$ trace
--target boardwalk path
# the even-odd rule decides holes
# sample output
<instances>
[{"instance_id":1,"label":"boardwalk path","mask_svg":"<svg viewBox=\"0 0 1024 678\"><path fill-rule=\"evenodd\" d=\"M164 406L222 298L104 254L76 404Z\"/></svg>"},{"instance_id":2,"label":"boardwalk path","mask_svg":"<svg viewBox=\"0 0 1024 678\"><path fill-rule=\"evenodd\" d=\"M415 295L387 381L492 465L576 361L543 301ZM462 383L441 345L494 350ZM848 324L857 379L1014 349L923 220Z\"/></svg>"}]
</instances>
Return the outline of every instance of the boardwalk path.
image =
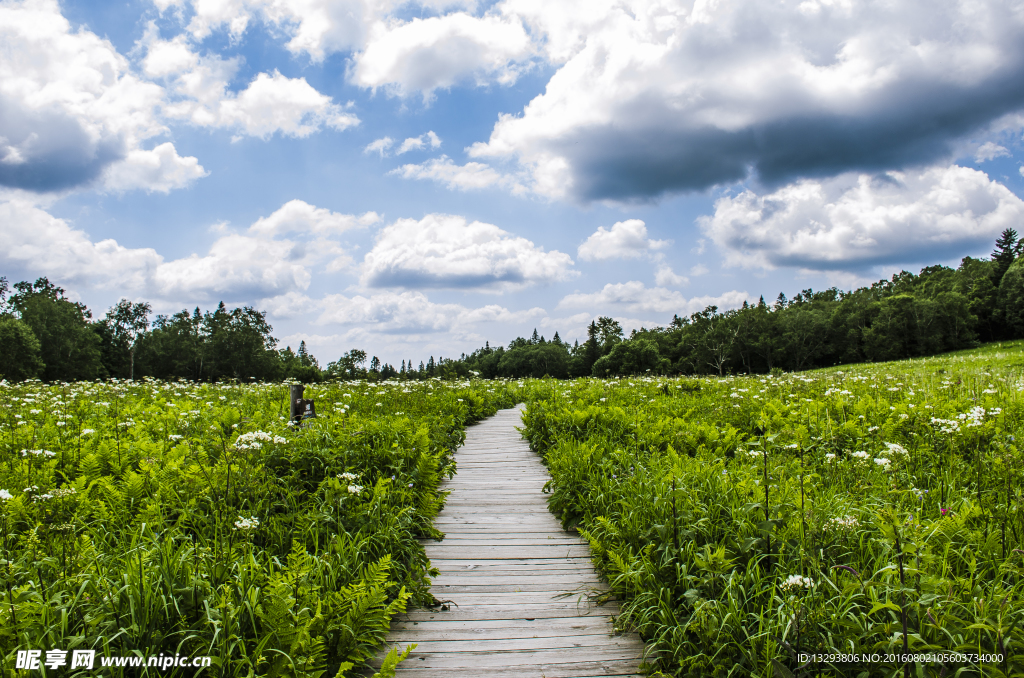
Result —
<instances>
[{"instance_id":1,"label":"boardwalk path","mask_svg":"<svg viewBox=\"0 0 1024 678\"><path fill-rule=\"evenodd\" d=\"M520 409L509 409L468 429L465 445L457 451L458 474L443 486L452 492L434 524L447 536L442 542L426 542L426 554L442 574L433 581L433 594L440 600L454 602L449 611L415 610L396 619L388 638L388 645L417 643L417 647L397 672L403 678L459 678L503 676L556 678L635 675L644 647L636 636L614 636L610 616L619 612L613 602L600 606L589 605L586 592L606 588L594 573L587 545L576 536L564 532L547 507L542 487L549 477L543 465L514 427L520 424Z\"/></svg>"}]
</instances>

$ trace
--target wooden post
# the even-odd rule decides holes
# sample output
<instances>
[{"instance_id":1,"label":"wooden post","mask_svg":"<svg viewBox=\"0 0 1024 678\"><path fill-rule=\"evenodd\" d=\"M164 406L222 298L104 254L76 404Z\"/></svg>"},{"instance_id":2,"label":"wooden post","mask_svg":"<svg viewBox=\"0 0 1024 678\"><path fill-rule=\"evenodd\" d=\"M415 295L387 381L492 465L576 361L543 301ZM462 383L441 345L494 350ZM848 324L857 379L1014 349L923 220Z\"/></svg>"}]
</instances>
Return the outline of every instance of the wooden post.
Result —
<instances>
[{"instance_id":1,"label":"wooden post","mask_svg":"<svg viewBox=\"0 0 1024 678\"><path fill-rule=\"evenodd\" d=\"M301 420L303 413L303 407L302 398L304 391L304 386L300 385L292 385L290 388L290 420L297 423Z\"/></svg>"}]
</instances>

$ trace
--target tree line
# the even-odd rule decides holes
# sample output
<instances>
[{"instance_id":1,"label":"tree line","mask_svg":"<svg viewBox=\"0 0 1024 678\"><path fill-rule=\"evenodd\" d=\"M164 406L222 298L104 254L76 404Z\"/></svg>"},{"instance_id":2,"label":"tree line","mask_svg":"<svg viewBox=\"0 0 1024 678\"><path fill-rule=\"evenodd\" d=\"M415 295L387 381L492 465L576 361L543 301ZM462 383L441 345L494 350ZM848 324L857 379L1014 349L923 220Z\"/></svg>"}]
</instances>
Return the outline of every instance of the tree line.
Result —
<instances>
[{"instance_id":1,"label":"tree line","mask_svg":"<svg viewBox=\"0 0 1024 678\"><path fill-rule=\"evenodd\" d=\"M36 377L49 382L104 378L185 378L198 381L295 379L306 383L334 379L409 379L469 377L495 378L608 376L642 374L699 374L762 373L777 370L800 370L852 362L893 360L973 347L982 342L1024 337L1024 242L1012 228L1001 234L990 259L963 258L959 267L928 266L916 274L905 271L853 291L803 289L791 299L781 293L771 304L763 300L724 312L713 306L687 316L674 315L667 327L641 328L625 336L619 323L607 316L592 321L585 342L564 343L556 332L549 341L535 331L530 338L516 338L506 347L485 346L461 357L403 361L396 367L355 348L322 367L302 341L296 351L278 346L265 312L248 306L228 310L222 301L214 311L187 310L150 319L151 305L123 299L95 321L90 310L44 277L32 282L0 283L0 377L13 381Z\"/></svg>"},{"instance_id":2,"label":"tree line","mask_svg":"<svg viewBox=\"0 0 1024 678\"><path fill-rule=\"evenodd\" d=\"M625 338L618 322L606 316L591 322L585 342L568 345L556 333L550 341L534 332L530 339L518 338L505 347L492 348L489 344L458 361L458 373L479 372L482 377L552 376L560 378L646 374L697 374L766 373L775 370L801 370L854 362L895 360L969 348L983 342L1024 338L1024 242L1013 229L1006 229L997 240L991 259L964 258L956 269L944 266L927 266L915 274L905 271L853 291L805 289L790 299L781 293L769 304L762 296L758 302L723 312L713 305L687 316L674 315L668 326L634 330Z\"/></svg>"},{"instance_id":3,"label":"tree line","mask_svg":"<svg viewBox=\"0 0 1024 678\"><path fill-rule=\"evenodd\" d=\"M280 348L265 313L247 305L229 310L222 301L214 311L187 310L171 315L157 315L150 323L151 304L123 299L96 320L87 305L68 299L66 291L43 277L33 283L22 281L11 286L5 277L0 277L0 377L13 381L36 377L48 382L117 378L130 379L148 376L163 379L185 378L198 381L295 379L306 383L334 379L385 379L393 377L420 378L453 374L450 360L432 358L415 368L403 360L399 369L372 356L367 365L367 352L355 348L323 368L302 340L297 351L288 346Z\"/></svg>"}]
</instances>

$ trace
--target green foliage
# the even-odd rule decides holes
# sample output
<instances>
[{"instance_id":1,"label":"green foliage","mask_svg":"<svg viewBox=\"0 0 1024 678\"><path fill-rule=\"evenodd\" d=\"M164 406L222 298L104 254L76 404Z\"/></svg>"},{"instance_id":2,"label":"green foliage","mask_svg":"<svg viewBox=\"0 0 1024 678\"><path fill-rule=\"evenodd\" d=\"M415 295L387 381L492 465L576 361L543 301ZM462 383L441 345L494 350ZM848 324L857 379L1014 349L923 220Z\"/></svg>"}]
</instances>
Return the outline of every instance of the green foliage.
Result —
<instances>
[{"instance_id":1,"label":"green foliage","mask_svg":"<svg viewBox=\"0 0 1024 678\"><path fill-rule=\"evenodd\" d=\"M107 656L211 655L215 676L354 676L382 643L392 617L410 605L428 603L431 567L419 540L442 537L431 524L447 496L437 488L454 470L453 450L464 440L464 426L518 402L512 386L463 382L387 383L343 382L306 387L306 396L316 399L318 416L299 427L287 426L288 384L210 384L146 381L44 385L37 381L0 385L6 406L0 419L0 667L12 670L16 649L94 649ZM173 668L158 675L195 675L193 670ZM134 669L118 668L110 676L135 676ZM385 664L384 675L405 655L395 655Z\"/></svg>"},{"instance_id":2,"label":"green foliage","mask_svg":"<svg viewBox=\"0 0 1024 678\"><path fill-rule=\"evenodd\" d=\"M1024 252L1024 241L1018 239L1016 230L1009 228L1003 230L996 242L994 251L991 258L994 265L993 278L994 283L998 286L1003 276L1016 258Z\"/></svg>"},{"instance_id":3,"label":"green foliage","mask_svg":"<svg viewBox=\"0 0 1024 678\"><path fill-rule=\"evenodd\" d=\"M607 354L596 361L593 368L593 372L596 376L623 375L633 375L651 372L657 374L665 372L668 367L668 360L660 356L656 342L646 338L639 338L633 341L616 343Z\"/></svg>"},{"instance_id":4,"label":"green foliage","mask_svg":"<svg viewBox=\"0 0 1024 678\"><path fill-rule=\"evenodd\" d=\"M0 316L0 345L3 349L0 353L0 377L12 381L18 381L37 376L42 372L45 366L40 356L41 350L40 343L30 328L20 320L11 316L5 317Z\"/></svg>"},{"instance_id":5,"label":"green foliage","mask_svg":"<svg viewBox=\"0 0 1024 678\"><path fill-rule=\"evenodd\" d=\"M135 356L139 341L149 326L150 304L142 302L134 303L127 299L121 299L115 306L109 309L104 319L97 323L97 328L103 340L103 360L107 375L134 379Z\"/></svg>"},{"instance_id":6,"label":"green foliage","mask_svg":"<svg viewBox=\"0 0 1024 678\"><path fill-rule=\"evenodd\" d=\"M38 340L40 348L40 357L44 364L42 376L46 381L59 380L89 379L100 376L102 370L99 347L100 340L90 325L91 314L84 305L67 299L62 288L53 285L45 278L40 278L35 283L21 282L14 285L16 292L10 297L10 306L23 323L30 328Z\"/></svg>"},{"instance_id":7,"label":"green foliage","mask_svg":"<svg viewBox=\"0 0 1024 678\"><path fill-rule=\"evenodd\" d=\"M638 630L660 657L657 668L672 676L896 676L904 673L901 661L889 659L874 663L801 663L799 654L872 654L958 652L1002 656L998 661L919 662L909 668L914 676L973 675L1006 676L1024 674L1024 461L1019 444L1024 427L1024 341L936 358L762 377L677 379L653 376L632 379L529 382L523 433L550 469L549 504L567 528L576 527L591 546L595 562L623 604L617 625Z\"/></svg>"},{"instance_id":8,"label":"green foliage","mask_svg":"<svg viewBox=\"0 0 1024 678\"><path fill-rule=\"evenodd\" d=\"M998 318L1012 336L1024 336L1024 256L1012 263L1002 277L998 295L998 305L999 313Z\"/></svg>"},{"instance_id":9,"label":"green foliage","mask_svg":"<svg viewBox=\"0 0 1024 678\"><path fill-rule=\"evenodd\" d=\"M878 362L930 355L977 346L979 341L1024 338L1024 280L1019 263L1008 264L1021 246L1014 233L1007 233L1000 239L992 262L965 257L958 269L929 265L916 274L905 271L867 287L848 292L833 288L822 291L804 290L790 300L782 293L772 306L763 302L723 311L712 305L687 317L674 316L668 327L640 328L625 338L616 320L600 317L590 324L586 342L570 346L561 342L545 342L543 337L517 338L505 349L485 346L462 360L466 367L486 377L595 376L600 377L645 374L706 374L769 373L774 369L801 370L867 361Z\"/></svg>"}]
</instances>

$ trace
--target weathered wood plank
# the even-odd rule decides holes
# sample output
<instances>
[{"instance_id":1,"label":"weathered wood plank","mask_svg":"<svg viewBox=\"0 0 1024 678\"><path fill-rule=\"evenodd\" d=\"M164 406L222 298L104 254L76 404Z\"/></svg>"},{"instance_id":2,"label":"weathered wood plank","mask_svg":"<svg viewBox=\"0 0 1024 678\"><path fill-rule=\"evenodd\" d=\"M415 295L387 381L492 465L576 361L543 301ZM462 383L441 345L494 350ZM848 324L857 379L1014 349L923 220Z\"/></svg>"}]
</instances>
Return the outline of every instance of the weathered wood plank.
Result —
<instances>
[{"instance_id":1,"label":"weathered wood plank","mask_svg":"<svg viewBox=\"0 0 1024 678\"><path fill-rule=\"evenodd\" d=\"M440 542L434 541L428 542L435 544L444 544L466 548L482 546L521 546L584 545L580 539L567 536L556 538L552 536L508 538L510 539L492 538L486 539L462 536L454 538L450 535L446 535L445 539Z\"/></svg>"},{"instance_id":2,"label":"weathered wood plank","mask_svg":"<svg viewBox=\"0 0 1024 678\"><path fill-rule=\"evenodd\" d=\"M619 613L618 607L612 602L599 607L591 605L584 601L578 604L574 601L547 601L543 603L516 603L504 605L478 605L468 606L464 609L452 605L449 611L414 610L401 617L412 621L499 621L521 619L526 615L530 619L544 619L562 617L568 614L574 614L581 618L604 618L611 628L611 618Z\"/></svg>"},{"instance_id":3,"label":"weathered wood plank","mask_svg":"<svg viewBox=\"0 0 1024 678\"><path fill-rule=\"evenodd\" d=\"M418 645L411 654L405 665L411 668L422 662L421 666L432 668L452 667L475 668L489 668L505 666L528 666L536 663L551 664L575 664L590 661L640 660L642 652L635 652L631 649L609 648L586 646L496 651L482 648L477 644L478 649L470 650L439 652L424 652L420 649L426 645ZM370 665L380 666L375 661Z\"/></svg>"},{"instance_id":4,"label":"weathered wood plank","mask_svg":"<svg viewBox=\"0 0 1024 678\"><path fill-rule=\"evenodd\" d=\"M533 664L529 667L529 671L525 673L522 666L498 667L489 667L485 675L489 677L502 678L508 677L523 678L527 676L531 678L604 678L610 676L632 676L637 675L639 664L637 660L610 662L578 662L572 665ZM395 677L410 678L480 678L481 672L474 668L431 669L423 667L405 668L399 667Z\"/></svg>"},{"instance_id":5,"label":"weathered wood plank","mask_svg":"<svg viewBox=\"0 0 1024 678\"><path fill-rule=\"evenodd\" d=\"M417 639L407 632L401 632L401 640L394 641L400 644L418 643L415 653L424 655L457 654L478 656L485 654L504 652L513 653L532 652L546 650L563 650L575 653L581 648L587 648L587 653L599 653L603 656L612 656L618 658L630 658L639 657L636 644L631 639L612 636L607 633L582 635L574 634L556 636L471 638L452 640Z\"/></svg>"},{"instance_id":6,"label":"weathered wood plank","mask_svg":"<svg viewBox=\"0 0 1024 678\"><path fill-rule=\"evenodd\" d=\"M520 546L495 546L461 547L457 545L446 545L442 542L427 545L426 549L428 557L453 559L466 558L520 558L527 557L554 558L558 557L571 558L589 558L590 554L588 547L580 545Z\"/></svg>"},{"instance_id":7,"label":"weathered wood plank","mask_svg":"<svg viewBox=\"0 0 1024 678\"><path fill-rule=\"evenodd\" d=\"M405 620L403 614L392 626L392 630L396 632L415 629L428 633L437 632L478 632L484 630L497 629L530 633L571 629L576 630L597 629L607 633L608 621L606 617L567 616L548 618L525 618L521 617L512 619L440 620L432 620L420 630L421 622L417 620Z\"/></svg>"}]
</instances>

